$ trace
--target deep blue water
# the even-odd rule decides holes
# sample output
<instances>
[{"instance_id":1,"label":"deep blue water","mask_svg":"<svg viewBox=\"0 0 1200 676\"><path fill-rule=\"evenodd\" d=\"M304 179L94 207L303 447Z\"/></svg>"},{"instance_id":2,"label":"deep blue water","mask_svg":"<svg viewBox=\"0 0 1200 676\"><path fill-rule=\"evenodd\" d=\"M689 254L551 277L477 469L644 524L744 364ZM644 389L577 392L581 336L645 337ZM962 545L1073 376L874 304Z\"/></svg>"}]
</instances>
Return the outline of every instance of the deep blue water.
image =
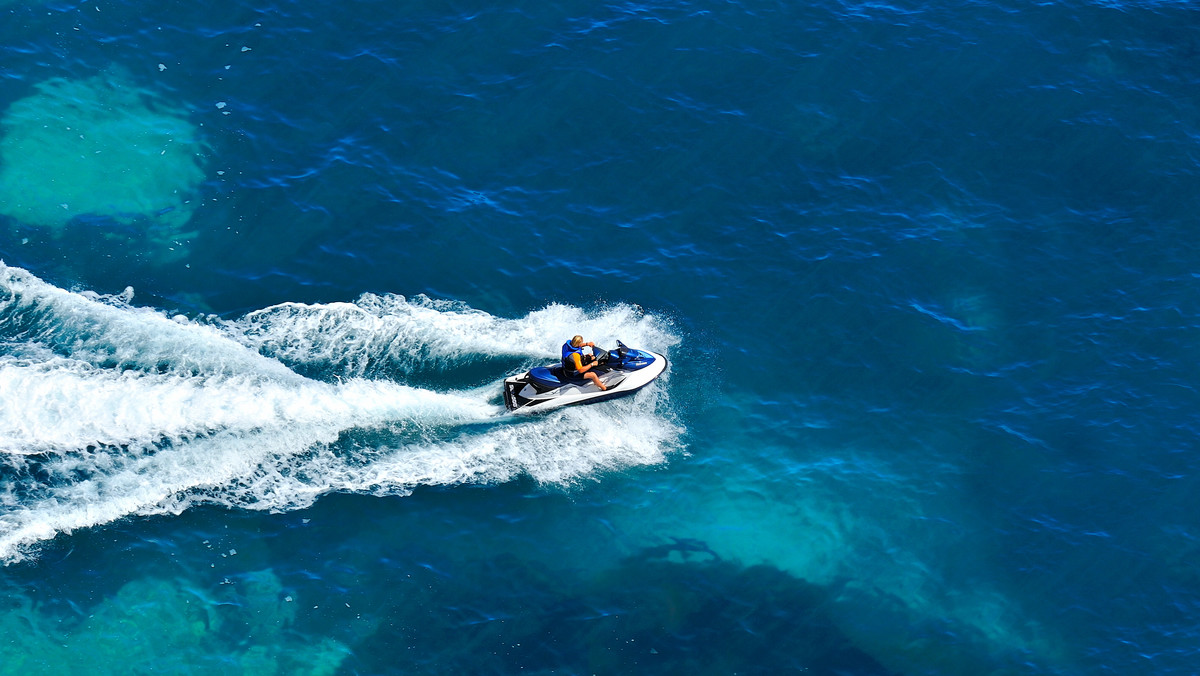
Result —
<instances>
[{"instance_id":1,"label":"deep blue water","mask_svg":"<svg viewBox=\"0 0 1200 676\"><path fill-rule=\"evenodd\" d=\"M625 674L1188 674L1200 672L1200 520L1196 515L1200 214L1200 12L1184 2L599 2L17 2L0 3L0 654L0 673ZM660 382L631 398L525 418L503 414L499 381L550 358L571 334L665 352L672 365Z\"/></svg>"}]
</instances>

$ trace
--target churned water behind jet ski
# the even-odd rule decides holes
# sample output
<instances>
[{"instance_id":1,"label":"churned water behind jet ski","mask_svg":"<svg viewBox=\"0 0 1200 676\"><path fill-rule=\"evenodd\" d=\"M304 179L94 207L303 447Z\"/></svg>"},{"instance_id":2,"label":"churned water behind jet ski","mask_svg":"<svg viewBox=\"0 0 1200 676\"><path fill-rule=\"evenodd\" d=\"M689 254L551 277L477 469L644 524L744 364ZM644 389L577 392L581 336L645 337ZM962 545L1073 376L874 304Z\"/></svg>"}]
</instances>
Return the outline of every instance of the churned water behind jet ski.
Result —
<instances>
[{"instance_id":1,"label":"churned water behind jet ski","mask_svg":"<svg viewBox=\"0 0 1200 676\"><path fill-rule=\"evenodd\" d=\"M631 394L652 382L666 369L667 361L663 355L647 351L632 349L617 341L618 348L614 351L592 348L597 365L593 370L608 390L602 390L582 376L566 374L562 364L534 368L524 374L507 378L504 382L505 404L509 411L523 413L549 410L569 405L597 402Z\"/></svg>"}]
</instances>

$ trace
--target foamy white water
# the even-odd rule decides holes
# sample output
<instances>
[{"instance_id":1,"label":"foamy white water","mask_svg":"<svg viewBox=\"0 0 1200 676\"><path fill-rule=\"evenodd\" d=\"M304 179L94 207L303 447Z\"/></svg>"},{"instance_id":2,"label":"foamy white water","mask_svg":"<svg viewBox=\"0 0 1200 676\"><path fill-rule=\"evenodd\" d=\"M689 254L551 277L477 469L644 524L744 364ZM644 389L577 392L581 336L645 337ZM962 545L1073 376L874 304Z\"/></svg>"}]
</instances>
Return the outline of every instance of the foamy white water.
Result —
<instances>
[{"instance_id":1,"label":"foamy white water","mask_svg":"<svg viewBox=\"0 0 1200 676\"><path fill-rule=\"evenodd\" d=\"M298 376L278 362L241 347L218 329L177 317L173 318L158 310L130 305L134 292L129 287L120 295L102 295L91 292L71 292L46 283L23 269L7 266L0 262L0 341L6 342L4 354L61 354L75 360L106 367L152 371L238 375L251 374L283 380L296 380Z\"/></svg>"},{"instance_id":2,"label":"foamy white water","mask_svg":"<svg viewBox=\"0 0 1200 676\"><path fill-rule=\"evenodd\" d=\"M402 496L417 486L501 482L525 475L545 483L568 484L601 471L660 462L677 444L681 430L670 420L664 388L639 393L637 406L613 404L519 420L507 416L499 402L500 371L494 388L440 392L356 375L380 361L444 370L479 358L522 355L532 361L554 354L561 336L579 331L640 341L655 337L667 346L677 341L666 323L623 305L587 319L579 309L556 305L521 319L501 319L459 304L369 296L353 304L275 306L232 322L209 317L193 320L130 305L131 291L116 297L60 290L17 268L2 267L0 279L0 463L8 488L0 498L0 561L19 561L55 535L136 515L178 513L195 504L219 504L235 508L282 510L301 508L332 491ZM287 364L318 364L336 373L332 382L305 378Z\"/></svg>"},{"instance_id":3,"label":"foamy white water","mask_svg":"<svg viewBox=\"0 0 1200 676\"><path fill-rule=\"evenodd\" d=\"M579 332L597 344L613 346L618 339L635 346L652 345L662 350L679 342L667 321L643 314L638 308L622 303L592 314L571 306L554 304L519 319L499 318L459 302L434 300L420 295L410 300L402 296L365 294L355 302L312 305L285 303L248 314L240 320L224 325L233 339L289 364L336 366L346 376L364 375L373 363L387 362L403 369L446 365L492 357L557 357L562 341Z\"/></svg>"},{"instance_id":4,"label":"foamy white water","mask_svg":"<svg viewBox=\"0 0 1200 676\"><path fill-rule=\"evenodd\" d=\"M221 431L248 432L293 425L343 429L381 425L392 421L418 418L427 422L462 422L484 420L498 415L501 411L478 398L438 393L385 382L354 380L335 385L312 381L281 383L252 376L202 376L164 375L102 369L65 358L54 358L45 362L31 364L0 359L0 452L28 454L77 450L97 446L125 446L142 449Z\"/></svg>"}]
</instances>

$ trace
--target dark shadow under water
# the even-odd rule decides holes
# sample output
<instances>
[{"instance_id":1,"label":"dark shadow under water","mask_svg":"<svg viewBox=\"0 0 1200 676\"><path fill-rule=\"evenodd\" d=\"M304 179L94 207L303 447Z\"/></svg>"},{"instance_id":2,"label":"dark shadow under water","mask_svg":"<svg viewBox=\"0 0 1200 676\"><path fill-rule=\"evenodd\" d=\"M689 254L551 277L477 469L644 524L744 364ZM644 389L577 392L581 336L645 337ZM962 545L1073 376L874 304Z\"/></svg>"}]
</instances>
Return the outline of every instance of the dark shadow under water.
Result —
<instances>
[{"instance_id":1,"label":"dark shadow under water","mask_svg":"<svg viewBox=\"0 0 1200 676\"><path fill-rule=\"evenodd\" d=\"M461 562L451 570L421 569L405 580L407 592L393 597L377 633L356 648L354 656L343 667L343 673L370 674L472 673L477 674L553 673L558 674L886 674L890 673L838 631L830 615L827 591L767 565L745 567L719 560L687 541L671 546L647 549L610 569L587 573L570 573L506 554L488 560Z\"/></svg>"}]
</instances>

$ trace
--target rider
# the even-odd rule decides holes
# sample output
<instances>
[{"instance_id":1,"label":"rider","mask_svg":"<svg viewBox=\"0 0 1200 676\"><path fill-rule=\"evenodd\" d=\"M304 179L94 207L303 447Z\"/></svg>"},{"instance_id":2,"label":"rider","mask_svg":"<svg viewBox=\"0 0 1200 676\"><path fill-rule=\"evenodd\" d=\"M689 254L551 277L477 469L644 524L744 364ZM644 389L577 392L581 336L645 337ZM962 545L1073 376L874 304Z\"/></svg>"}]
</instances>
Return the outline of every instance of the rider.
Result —
<instances>
[{"instance_id":1,"label":"rider","mask_svg":"<svg viewBox=\"0 0 1200 676\"><path fill-rule=\"evenodd\" d=\"M585 365L583 361L583 347L596 347L593 342L584 342L581 335L576 335L570 340L562 345L562 361L565 373L568 377L575 376L582 376L590 380L602 391L608 390L606 386L602 383L596 373L591 370L599 364L593 361Z\"/></svg>"}]
</instances>

